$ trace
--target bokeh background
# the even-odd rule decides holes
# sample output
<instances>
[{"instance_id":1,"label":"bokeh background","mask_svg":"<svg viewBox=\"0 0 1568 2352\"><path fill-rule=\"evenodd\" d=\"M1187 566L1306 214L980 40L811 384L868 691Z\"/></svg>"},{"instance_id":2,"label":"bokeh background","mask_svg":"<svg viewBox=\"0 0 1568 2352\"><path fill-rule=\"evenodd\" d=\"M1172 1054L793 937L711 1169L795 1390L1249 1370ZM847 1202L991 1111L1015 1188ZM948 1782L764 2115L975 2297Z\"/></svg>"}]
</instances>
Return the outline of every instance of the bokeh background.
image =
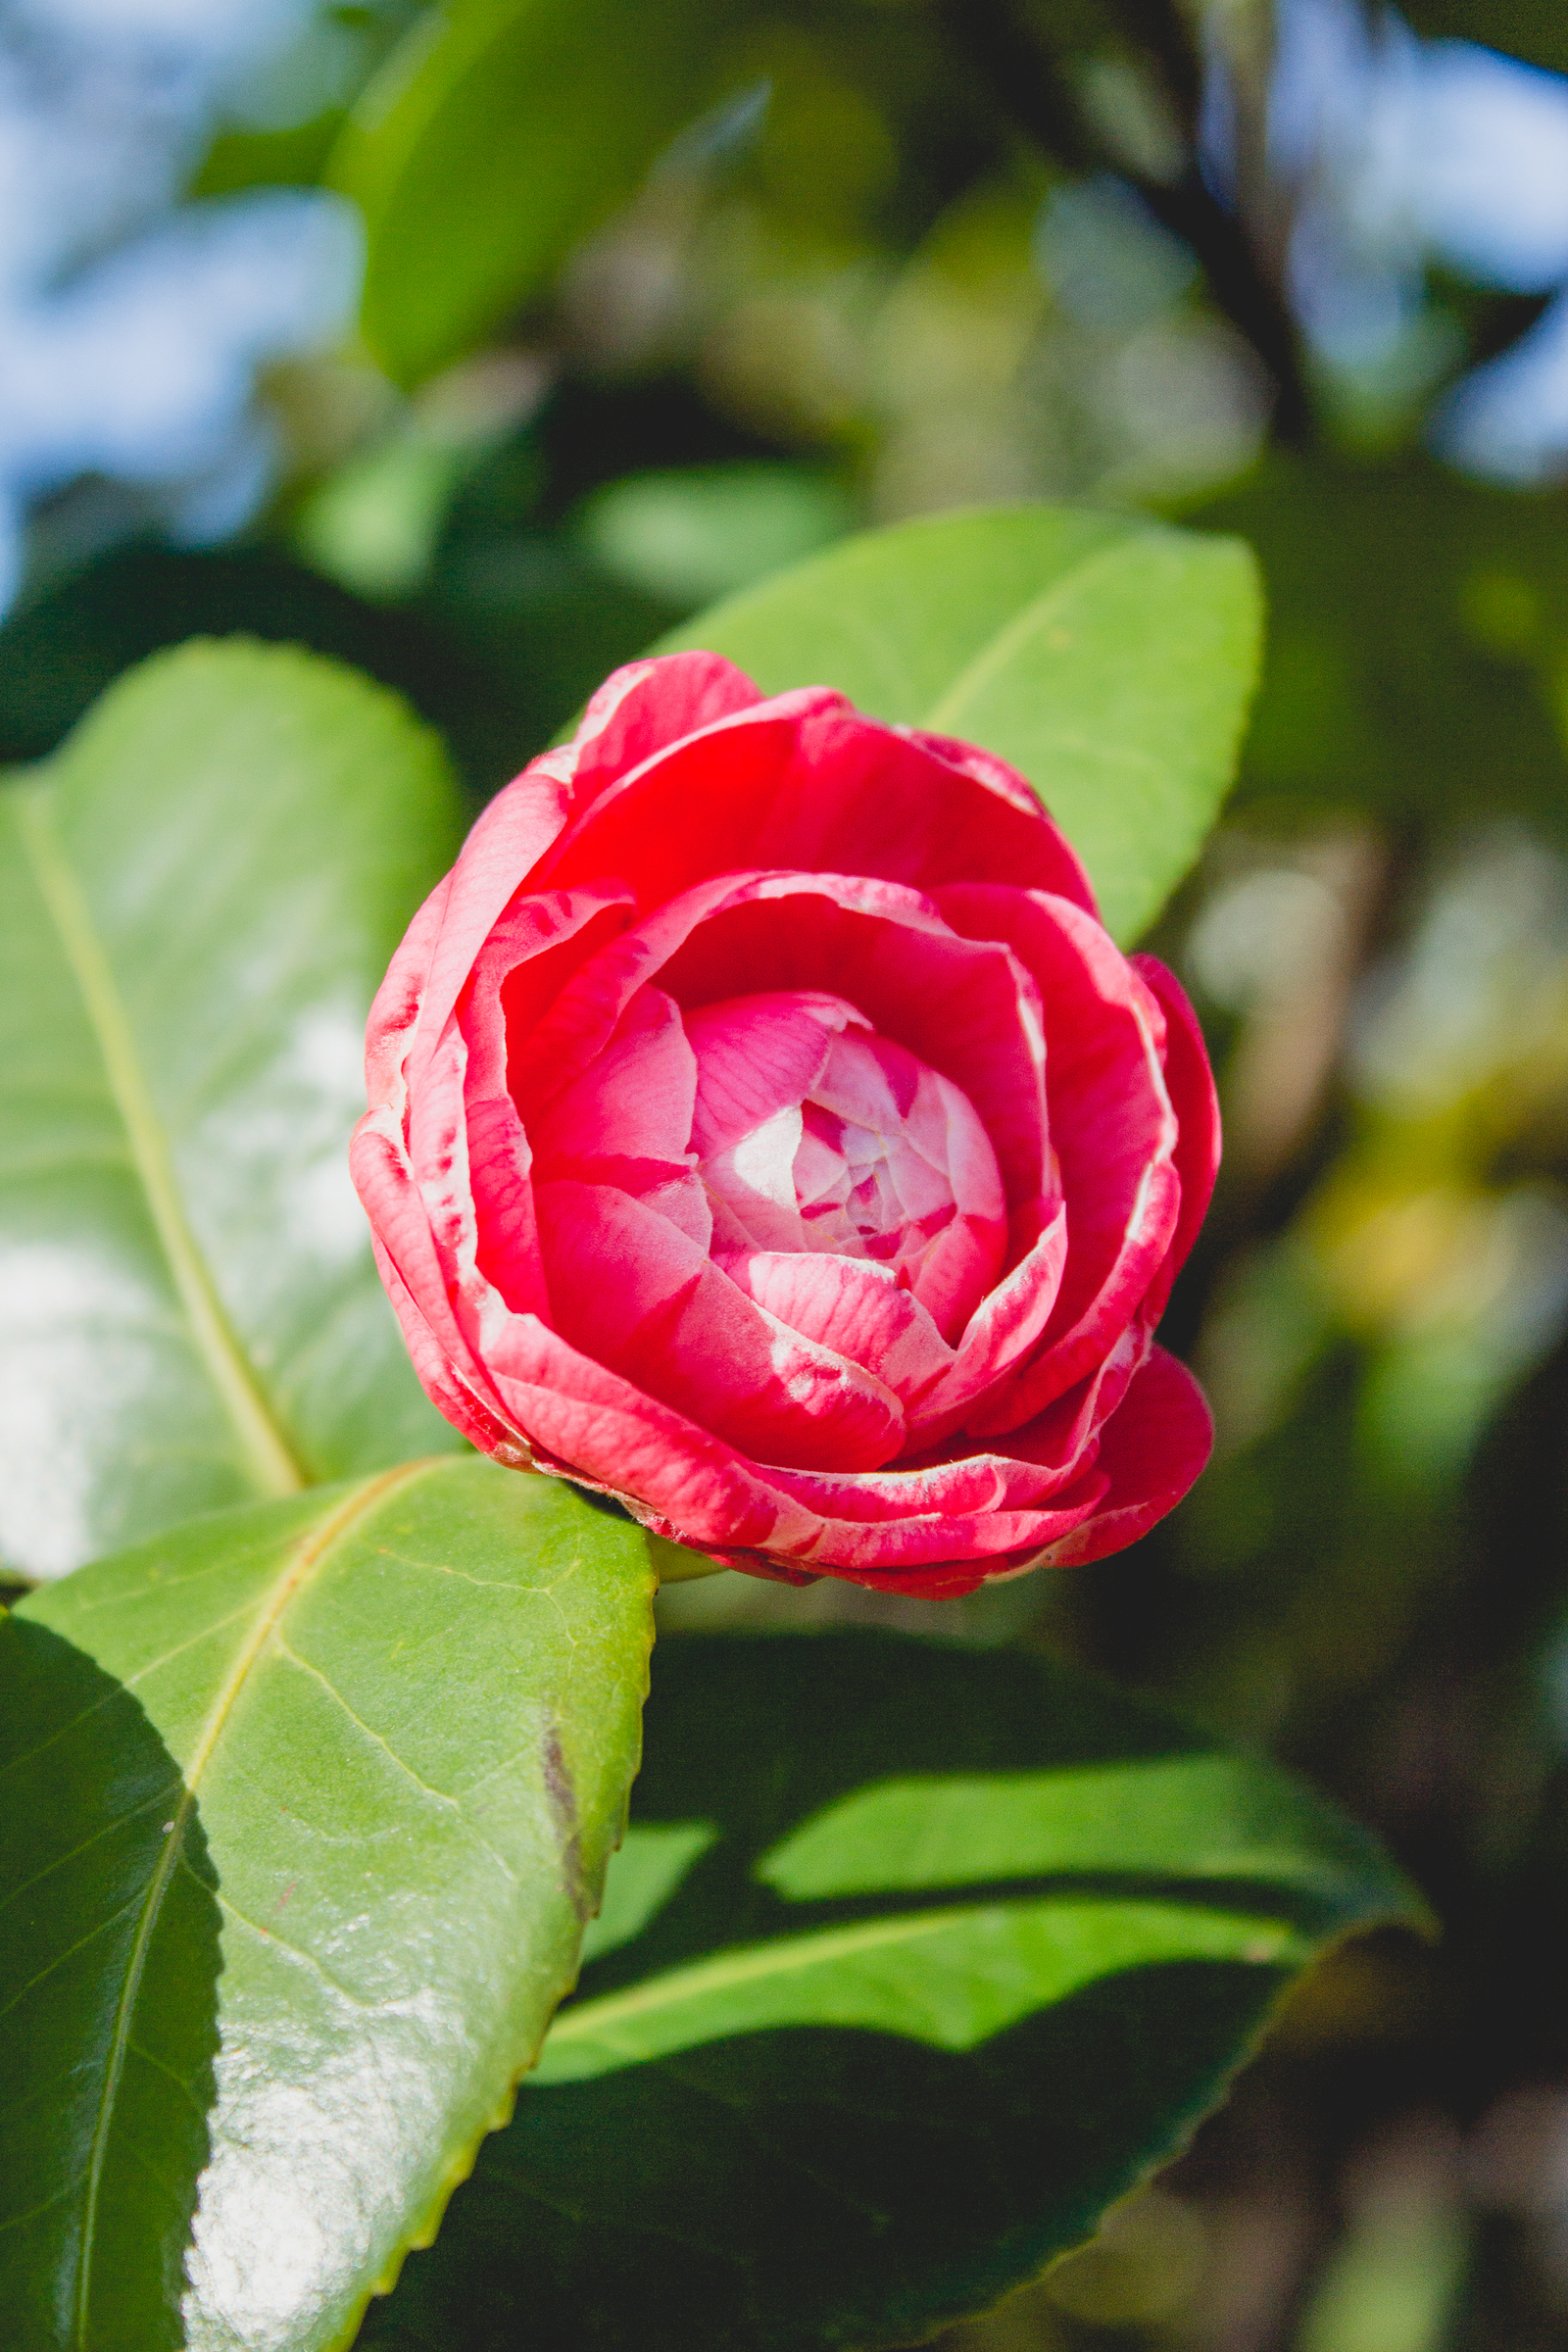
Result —
<instances>
[{"instance_id":1,"label":"bokeh background","mask_svg":"<svg viewBox=\"0 0 1568 2352\"><path fill-rule=\"evenodd\" d=\"M400 687L449 737L475 808L550 737L606 670L700 605L858 526L973 501L1057 496L1136 508L1251 538L1270 589L1270 654L1238 793L1205 859L1151 938L1192 988L1220 1067L1229 1148L1216 1208L1165 1326L1206 1381L1220 1432L1214 1467L1175 1517L1129 1554L943 1606L873 1601L835 1582L798 1595L727 1575L665 1595L665 1630L873 1615L914 1631L1059 1648L1290 1759L1382 1831L1445 1921L1441 1944L1393 1936L1348 1948L1307 1984L1190 2153L1039 2286L943 2339L950 2352L1542 2352L1568 2344L1568 17L1558 0L1421 0L1402 15L1340 0L456 0L441 17L405 0L0 0L0 759L44 754L118 671L164 642L237 629L332 651ZM458 24L480 63L441 85L438 171L411 195L395 152Z\"/></svg>"}]
</instances>

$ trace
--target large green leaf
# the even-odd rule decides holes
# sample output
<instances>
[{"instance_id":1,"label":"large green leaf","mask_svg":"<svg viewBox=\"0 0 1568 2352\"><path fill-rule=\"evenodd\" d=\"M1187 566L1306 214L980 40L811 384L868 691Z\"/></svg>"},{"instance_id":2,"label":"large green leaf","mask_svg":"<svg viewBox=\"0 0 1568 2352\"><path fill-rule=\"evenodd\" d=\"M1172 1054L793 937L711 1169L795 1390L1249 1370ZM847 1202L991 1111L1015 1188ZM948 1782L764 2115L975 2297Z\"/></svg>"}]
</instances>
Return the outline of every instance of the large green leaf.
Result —
<instances>
[{"instance_id":1,"label":"large green leaf","mask_svg":"<svg viewBox=\"0 0 1568 2352\"><path fill-rule=\"evenodd\" d=\"M906 2343L1005 2292L1087 2232L1107 2204L1175 2149L1250 2047L1279 1990L1319 1949L1354 1929L1419 1912L1372 1838L1292 1779L1060 1664L851 1633L812 1639L672 1639L659 1651L632 1829L613 1866L580 1991L559 2016L510 2128L487 2144L433 2251L415 2259L361 2332L365 2352L508 2352L531 2342L562 2352L783 2352Z\"/></svg>"},{"instance_id":2,"label":"large green leaf","mask_svg":"<svg viewBox=\"0 0 1568 2352\"><path fill-rule=\"evenodd\" d=\"M420 17L361 96L330 158L326 176L361 205L369 234L362 325L373 352L394 376L416 381L478 341L508 315L544 290L569 247L633 188L656 153L694 109L716 26L730 11L723 0L666 0L656 9L628 0L579 0L568 10L553 0L449 0Z\"/></svg>"},{"instance_id":3,"label":"large green leaf","mask_svg":"<svg viewBox=\"0 0 1568 2352\"><path fill-rule=\"evenodd\" d=\"M7 2345L17 2352L317 2352L350 2338L363 2304L412 2242L426 2242L483 2132L501 2121L575 1966L635 1767L651 1628L651 1572L639 1530L595 1510L563 1484L451 1457L202 1520L33 1595L0 1632L0 2218Z\"/></svg>"},{"instance_id":4,"label":"large green leaf","mask_svg":"<svg viewBox=\"0 0 1568 2352\"><path fill-rule=\"evenodd\" d=\"M458 811L438 747L392 696L327 662L235 641L191 646L150 662L109 692L52 761L0 791L0 1562L43 1578L207 1509L373 1468L457 1442L420 1393L373 1268L366 1223L346 1175L345 1146L363 1100L362 1039L369 1000L409 915L454 853Z\"/></svg>"},{"instance_id":5,"label":"large green leaf","mask_svg":"<svg viewBox=\"0 0 1568 2352\"><path fill-rule=\"evenodd\" d=\"M703 646L732 659L768 694L810 682L831 684L872 714L975 742L1009 761L1030 780L1086 861L1109 928L1125 943L1147 926L1195 857L1230 783L1258 656L1259 607L1254 566L1244 545L1088 511L1025 506L936 515L858 537L687 621L657 650Z\"/></svg>"}]
</instances>

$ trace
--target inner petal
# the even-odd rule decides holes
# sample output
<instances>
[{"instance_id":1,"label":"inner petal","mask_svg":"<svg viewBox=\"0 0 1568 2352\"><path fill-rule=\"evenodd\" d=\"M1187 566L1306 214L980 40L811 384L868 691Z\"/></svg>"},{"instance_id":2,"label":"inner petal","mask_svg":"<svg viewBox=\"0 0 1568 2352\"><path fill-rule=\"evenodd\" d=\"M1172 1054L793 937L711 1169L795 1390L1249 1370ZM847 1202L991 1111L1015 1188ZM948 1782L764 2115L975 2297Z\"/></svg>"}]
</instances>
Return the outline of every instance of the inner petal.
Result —
<instances>
[{"instance_id":1,"label":"inner petal","mask_svg":"<svg viewBox=\"0 0 1568 2352\"><path fill-rule=\"evenodd\" d=\"M927 1308L945 1338L956 1338L1001 1270L1005 1241L1005 1203L996 1154L975 1110L961 1090L897 1043L869 1033L861 1017L842 1001L803 991L730 1000L687 1016L687 1034L697 1058L699 1111L693 1138L701 1175L714 1208L714 1252L728 1257L756 1250L867 1260L884 1268ZM701 1109L722 1092L731 1116L709 1122ZM736 1134L734 1105L748 1095L753 1124ZM763 1083L739 1090L733 1076L749 1062Z\"/></svg>"}]
</instances>

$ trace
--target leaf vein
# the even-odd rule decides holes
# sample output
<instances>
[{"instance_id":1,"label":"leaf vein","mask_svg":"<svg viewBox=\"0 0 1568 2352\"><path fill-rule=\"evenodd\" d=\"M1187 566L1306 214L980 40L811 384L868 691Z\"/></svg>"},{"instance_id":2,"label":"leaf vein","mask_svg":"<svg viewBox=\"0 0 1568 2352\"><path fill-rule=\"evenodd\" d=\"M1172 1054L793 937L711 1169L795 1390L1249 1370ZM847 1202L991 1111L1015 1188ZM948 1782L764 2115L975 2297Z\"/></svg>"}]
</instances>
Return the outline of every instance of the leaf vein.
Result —
<instances>
[{"instance_id":1,"label":"leaf vein","mask_svg":"<svg viewBox=\"0 0 1568 2352\"><path fill-rule=\"evenodd\" d=\"M152 1221L196 1348L265 1494L296 1493L307 1483L228 1322L211 1268L205 1261L181 1202L167 1141L145 1077L130 1022L81 891L50 821L46 787L18 790L13 800L17 830L91 1026Z\"/></svg>"}]
</instances>

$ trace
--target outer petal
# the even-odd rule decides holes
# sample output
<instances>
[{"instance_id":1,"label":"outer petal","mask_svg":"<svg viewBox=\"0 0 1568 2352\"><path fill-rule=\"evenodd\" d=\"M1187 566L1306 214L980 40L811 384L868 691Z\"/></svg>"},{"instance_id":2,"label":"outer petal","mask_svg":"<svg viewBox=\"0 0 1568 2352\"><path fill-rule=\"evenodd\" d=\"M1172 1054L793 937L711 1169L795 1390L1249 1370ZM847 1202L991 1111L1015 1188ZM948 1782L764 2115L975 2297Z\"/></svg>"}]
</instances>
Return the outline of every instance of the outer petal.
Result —
<instances>
[{"instance_id":1,"label":"outer petal","mask_svg":"<svg viewBox=\"0 0 1568 2352\"><path fill-rule=\"evenodd\" d=\"M1046 828L1046 838L1035 838L1028 863L990 873L973 861L960 866L956 858L951 873L933 876L923 887L934 887L940 880L997 880L1021 887L1037 889L1068 899L1099 920L1099 907L1087 870L1026 779L1008 764L978 747L914 728L900 729L913 742L930 751L1010 807Z\"/></svg>"},{"instance_id":2,"label":"outer petal","mask_svg":"<svg viewBox=\"0 0 1568 2352\"><path fill-rule=\"evenodd\" d=\"M552 882L585 881L604 874L632 875L647 908L715 873L762 867L861 874L925 890L956 879L1003 882L1059 892L1095 909L1083 868L1021 777L985 755L864 717L828 688L812 687L772 698L652 756L576 818L543 870Z\"/></svg>"},{"instance_id":3,"label":"outer petal","mask_svg":"<svg viewBox=\"0 0 1568 2352\"><path fill-rule=\"evenodd\" d=\"M1179 1502L1203 1469L1212 1447L1212 1421L1200 1388L1183 1364L1155 1347L1102 1431L1097 1467L1108 1482L1107 1492L1091 1516L1043 1551L1038 1565L1074 1566L1113 1553L1137 1540Z\"/></svg>"},{"instance_id":4,"label":"outer petal","mask_svg":"<svg viewBox=\"0 0 1568 2352\"><path fill-rule=\"evenodd\" d=\"M762 699L753 681L725 659L703 650L638 661L615 669L592 697L573 735L574 811L579 814L630 770L686 736L737 715Z\"/></svg>"},{"instance_id":5,"label":"outer petal","mask_svg":"<svg viewBox=\"0 0 1568 2352\"><path fill-rule=\"evenodd\" d=\"M1174 1161L1181 1181L1181 1212L1165 1260L1151 1290L1149 1304L1153 1322L1163 1310L1174 1277L1188 1256L1207 1209L1221 1156L1222 1141L1219 1108L1211 1068L1197 1016L1175 976L1156 958L1140 954L1129 960L1159 1002L1165 1014L1164 1079L1179 1122Z\"/></svg>"},{"instance_id":6,"label":"outer petal","mask_svg":"<svg viewBox=\"0 0 1568 2352\"><path fill-rule=\"evenodd\" d=\"M544 754L489 804L471 830L451 875L425 970L417 972L404 964L405 949L396 956L369 1017L372 1038L383 1016L383 997L400 1007L416 992L418 1007L404 1054L407 1084L416 1087L485 942L514 892L564 825L571 802L573 755L570 749Z\"/></svg>"},{"instance_id":7,"label":"outer petal","mask_svg":"<svg viewBox=\"0 0 1568 2352\"><path fill-rule=\"evenodd\" d=\"M1001 935L1032 971L1050 1008L1047 1082L1052 1138L1067 1208L1069 1244L1065 1272L1043 1348L1009 1385L988 1398L970 1424L979 1434L992 1434L1026 1422L1101 1361L1140 1308L1169 1251L1179 1213L1178 1123L1164 1078L1165 1024L1160 1004L1098 923L1064 901L1028 893L959 886L940 895L945 914L967 935Z\"/></svg>"},{"instance_id":8,"label":"outer petal","mask_svg":"<svg viewBox=\"0 0 1568 2352\"><path fill-rule=\"evenodd\" d=\"M371 1101L388 1100L393 1067L407 1058L416 1083L481 949L511 899L563 830L572 810L588 805L624 771L687 733L735 713L760 698L750 680L716 655L690 654L628 665L612 674L594 696L571 743L535 759L480 814L455 864L411 925L372 1005L367 1040L367 1077Z\"/></svg>"},{"instance_id":9,"label":"outer petal","mask_svg":"<svg viewBox=\"0 0 1568 2352\"><path fill-rule=\"evenodd\" d=\"M535 1317L508 1315L498 1299L479 1336L486 1364L510 1421L526 1433L535 1451L625 1500L654 1531L706 1548L733 1546L789 1558L792 1547L808 1544L816 1528L814 1516L768 1484L766 1476L716 1435L578 1351Z\"/></svg>"},{"instance_id":10,"label":"outer petal","mask_svg":"<svg viewBox=\"0 0 1568 2352\"><path fill-rule=\"evenodd\" d=\"M531 1466L531 1452L520 1432L458 1378L448 1354L411 1295L396 1264L380 1242L372 1239L372 1248L383 1284L396 1313L416 1373L427 1395L448 1420L477 1448L508 1466L520 1469Z\"/></svg>"},{"instance_id":11,"label":"outer petal","mask_svg":"<svg viewBox=\"0 0 1568 2352\"><path fill-rule=\"evenodd\" d=\"M350 1150L351 1173L371 1226L376 1259L423 1385L440 1409L487 1451L495 1449L481 1429L517 1434L504 1401L459 1321L422 1200L414 1181L393 1113L383 1106L367 1113L357 1126Z\"/></svg>"}]
</instances>

